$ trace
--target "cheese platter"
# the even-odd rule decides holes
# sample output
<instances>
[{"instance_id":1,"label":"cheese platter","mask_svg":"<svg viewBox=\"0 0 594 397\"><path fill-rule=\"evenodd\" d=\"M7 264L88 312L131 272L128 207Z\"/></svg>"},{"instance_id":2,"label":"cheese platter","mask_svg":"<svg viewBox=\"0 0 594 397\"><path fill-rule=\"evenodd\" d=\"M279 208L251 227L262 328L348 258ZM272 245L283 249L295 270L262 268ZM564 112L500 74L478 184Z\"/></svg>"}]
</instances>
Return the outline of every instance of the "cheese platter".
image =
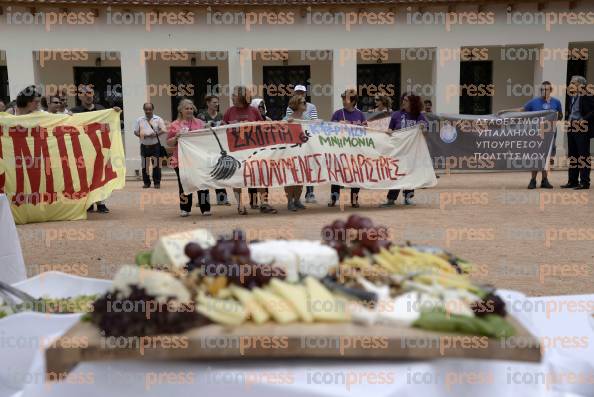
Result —
<instances>
[{"instance_id":1,"label":"cheese platter","mask_svg":"<svg viewBox=\"0 0 594 397\"><path fill-rule=\"evenodd\" d=\"M57 374L65 374L82 361L137 360L177 360L311 358L385 359L389 360L455 358L536 361L541 359L539 341L505 310L505 304L494 287L475 284L469 275L472 264L438 248L396 244L388 240L382 227L374 225L368 218L352 215L346 221L338 220L323 228L321 241L270 241L249 243L240 229L216 239L205 229L183 236L183 242L159 242L156 260L147 252L137 258L138 266L123 266L114 277L112 288L94 302L92 311L46 350L46 371L55 379ZM72 347L67 343L74 338L86 340Z\"/></svg>"}]
</instances>

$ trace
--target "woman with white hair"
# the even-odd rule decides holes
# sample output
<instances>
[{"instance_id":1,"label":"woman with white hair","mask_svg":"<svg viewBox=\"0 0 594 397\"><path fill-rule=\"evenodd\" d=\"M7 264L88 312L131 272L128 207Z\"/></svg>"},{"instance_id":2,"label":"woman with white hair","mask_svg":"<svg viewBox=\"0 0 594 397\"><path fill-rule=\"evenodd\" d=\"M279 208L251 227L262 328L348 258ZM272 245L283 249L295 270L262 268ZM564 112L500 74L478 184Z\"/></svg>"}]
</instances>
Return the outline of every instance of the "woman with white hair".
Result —
<instances>
[{"instance_id":1,"label":"woman with white hair","mask_svg":"<svg viewBox=\"0 0 594 397\"><path fill-rule=\"evenodd\" d=\"M178 113L177 120L171 123L168 133L167 140L167 144L174 148L171 164L173 166L177 176L180 202L180 216L185 217L189 216L192 206L192 193L185 194L181 183L180 174L178 163L178 142L180 134L198 130L205 128L205 123L194 116L196 108L191 99L182 99L179 103L177 109ZM211 215L209 197L209 190L198 190L197 195L199 202L199 206L203 216L207 216Z\"/></svg>"},{"instance_id":2,"label":"woman with white hair","mask_svg":"<svg viewBox=\"0 0 594 397\"><path fill-rule=\"evenodd\" d=\"M250 106L251 106L259 110L263 120L268 121L272 121L272 119L266 115L267 113L266 105L265 104L264 99L260 98L254 98L251 102Z\"/></svg>"},{"instance_id":3,"label":"woman with white hair","mask_svg":"<svg viewBox=\"0 0 594 397\"><path fill-rule=\"evenodd\" d=\"M258 190L261 194L265 194L267 198L269 192L268 188L261 189L253 188L248 188L248 193L250 200L250 208L255 209L259 208L258 203ZM251 100L250 106L256 108L259 112L261 116L263 121L272 121L272 119L266 116L267 112L266 106L263 98L255 98Z\"/></svg>"}]
</instances>

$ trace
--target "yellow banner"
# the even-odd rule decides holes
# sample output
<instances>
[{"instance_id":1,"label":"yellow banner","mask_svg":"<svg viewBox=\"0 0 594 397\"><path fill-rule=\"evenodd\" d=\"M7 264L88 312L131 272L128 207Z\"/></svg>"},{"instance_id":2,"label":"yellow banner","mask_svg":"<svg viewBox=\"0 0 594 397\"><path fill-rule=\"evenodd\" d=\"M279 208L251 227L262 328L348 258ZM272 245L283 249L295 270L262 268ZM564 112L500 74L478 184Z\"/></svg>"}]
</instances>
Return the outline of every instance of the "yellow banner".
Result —
<instances>
[{"instance_id":1,"label":"yellow banner","mask_svg":"<svg viewBox=\"0 0 594 397\"><path fill-rule=\"evenodd\" d=\"M125 157L122 142L119 113L113 110L102 110L69 116L37 112L22 116L15 116L0 112L0 192L4 192L11 202L12 213L17 224L37 222L86 219L86 209L93 203L108 198L113 190L123 188L125 183Z\"/></svg>"}]
</instances>

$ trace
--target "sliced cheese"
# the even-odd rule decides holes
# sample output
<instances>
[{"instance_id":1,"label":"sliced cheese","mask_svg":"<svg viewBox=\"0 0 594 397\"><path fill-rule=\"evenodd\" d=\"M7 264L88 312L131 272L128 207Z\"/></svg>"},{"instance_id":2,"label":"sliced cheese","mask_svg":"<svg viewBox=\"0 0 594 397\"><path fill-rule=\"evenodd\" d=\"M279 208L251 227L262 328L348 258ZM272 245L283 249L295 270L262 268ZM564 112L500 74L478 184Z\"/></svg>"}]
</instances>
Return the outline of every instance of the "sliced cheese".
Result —
<instances>
[{"instance_id":1,"label":"sliced cheese","mask_svg":"<svg viewBox=\"0 0 594 397\"><path fill-rule=\"evenodd\" d=\"M327 288L322 285L318 280L312 277L307 277L305 280L305 284L308 297L308 306L309 310L312 314L314 319L318 321L331 321L335 322L340 321L349 321L349 316L347 312L347 304L343 301L338 301Z\"/></svg>"},{"instance_id":2,"label":"sliced cheese","mask_svg":"<svg viewBox=\"0 0 594 397\"><path fill-rule=\"evenodd\" d=\"M151 265L161 265L170 266L174 268L183 268L190 259L184 253L185 246L190 242L196 242L203 248L207 248L213 246L216 242L214 236L206 229L197 229L169 235L160 238L154 248L151 257Z\"/></svg>"},{"instance_id":3,"label":"sliced cheese","mask_svg":"<svg viewBox=\"0 0 594 397\"><path fill-rule=\"evenodd\" d=\"M254 322L258 324L264 323L270 319L268 312L259 304L253 294L248 290L244 288L238 286L232 285L229 289L233 295L242 303L244 307L251 317Z\"/></svg>"},{"instance_id":4,"label":"sliced cheese","mask_svg":"<svg viewBox=\"0 0 594 397\"><path fill-rule=\"evenodd\" d=\"M218 324L229 325L241 325L243 322L236 317L230 316L223 312L219 312L206 305L200 305L200 304L196 307L196 311L200 313L212 321Z\"/></svg>"},{"instance_id":5,"label":"sliced cheese","mask_svg":"<svg viewBox=\"0 0 594 397\"><path fill-rule=\"evenodd\" d=\"M295 310L291 306L291 305L279 296L269 291L259 288L254 288L252 292L258 303L263 306L276 322L283 324L293 322L298 320L299 316Z\"/></svg>"},{"instance_id":6,"label":"sliced cheese","mask_svg":"<svg viewBox=\"0 0 594 397\"><path fill-rule=\"evenodd\" d=\"M240 324L246 321L248 313L244 307L239 303L231 299L220 299L208 297L203 293L199 293L197 301L198 305L197 309L201 308L200 312L214 321L233 325ZM226 319L225 322L216 319Z\"/></svg>"},{"instance_id":7,"label":"sliced cheese","mask_svg":"<svg viewBox=\"0 0 594 397\"><path fill-rule=\"evenodd\" d=\"M269 285L275 293L285 299L298 314L301 320L305 322L313 322L313 317L308 308L307 293L304 286L291 284L277 279L272 279Z\"/></svg>"}]
</instances>

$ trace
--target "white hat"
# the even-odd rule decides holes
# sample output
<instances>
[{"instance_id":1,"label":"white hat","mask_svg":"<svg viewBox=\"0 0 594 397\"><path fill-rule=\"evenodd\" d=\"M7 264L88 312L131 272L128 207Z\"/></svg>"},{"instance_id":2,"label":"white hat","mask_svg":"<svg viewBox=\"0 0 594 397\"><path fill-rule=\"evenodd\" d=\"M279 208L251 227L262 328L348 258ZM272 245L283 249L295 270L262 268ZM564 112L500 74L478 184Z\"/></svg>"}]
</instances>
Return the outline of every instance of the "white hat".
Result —
<instances>
[{"instance_id":1,"label":"white hat","mask_svg":"<svg viewBox=\"0 0 594 397\"><path fill-rule=\"evenodd\" d=\"M301 91L306 92L307 90L305 86L303 85L296 85L294 89L294 91Z\"/></svg>"}]
</instances>

